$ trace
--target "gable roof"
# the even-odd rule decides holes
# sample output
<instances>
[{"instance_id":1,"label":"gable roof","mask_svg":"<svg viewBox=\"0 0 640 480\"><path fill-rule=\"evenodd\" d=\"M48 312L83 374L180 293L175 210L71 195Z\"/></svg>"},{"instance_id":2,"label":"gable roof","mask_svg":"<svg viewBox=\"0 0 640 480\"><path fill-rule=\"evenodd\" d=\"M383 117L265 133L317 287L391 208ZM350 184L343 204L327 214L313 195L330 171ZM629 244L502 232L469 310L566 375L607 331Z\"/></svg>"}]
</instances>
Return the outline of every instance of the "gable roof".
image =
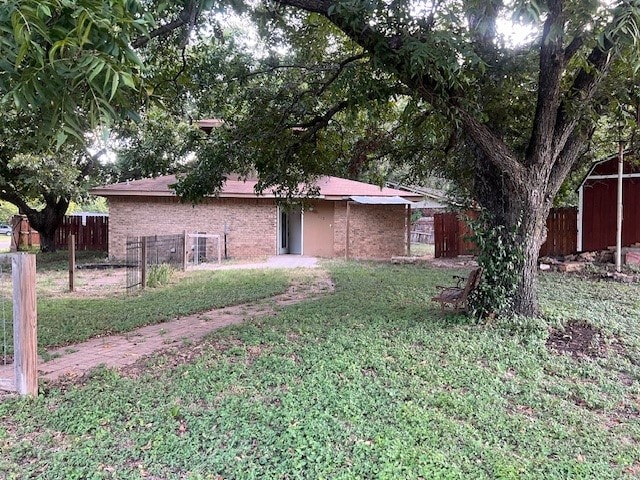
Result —
<instances>
[{"instance_id":1,"label":"gable roof","mask_svg":"<svg viewBox=\"0 0 640 480\"><path fill-rule=\"evenodd\" d=\"M576 189L576 192L581 188L590 180L616 179L618 175L618 170L619 154L614 154L606 158L593 162L590 168ZM633 151L626 149L623 153L624 157L623 172L623 178L637 177L640 176L640 165L638 165L637 157Z\"/></svg>"},{"instance_id":2,"label":"gable roof","mask_svg":"<svg viewBox=\"0 0 640 480\"><path fill-rule=\"evenodd\" d=\"M412 201L421 200L423 195L415 193L379 186L332 176L325 176L318 179L315 184L319 189L319 195L313 198L332 200L348 200L351 196L393 197L398 196ZM92 194L106 197L115 196L160 197L176 197L175 193L169 186L177 182L175 175L168 175L159 177L118 183L95 188L91 190ZM266 191L259 195L255 193L256 179L241 179L236 176L228 176L217 197L222 198L275 198L273 191Z\"/></svg>"}]
</instances>

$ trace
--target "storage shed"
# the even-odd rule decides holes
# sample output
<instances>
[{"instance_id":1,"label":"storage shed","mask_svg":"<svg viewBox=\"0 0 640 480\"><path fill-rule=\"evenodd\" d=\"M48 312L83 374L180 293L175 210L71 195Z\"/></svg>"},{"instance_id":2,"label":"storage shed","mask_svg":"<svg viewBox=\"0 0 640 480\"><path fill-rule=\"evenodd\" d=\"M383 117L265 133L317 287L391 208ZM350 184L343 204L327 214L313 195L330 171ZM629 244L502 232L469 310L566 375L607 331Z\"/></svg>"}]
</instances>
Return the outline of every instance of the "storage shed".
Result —
<instances>
[{"instance_id":1,"label":"storage shed","mask_svg":"<svg viewBox=\"0 0 640 480\"><path fill-rule=\"evenodd\" d=\"M618 168L618 156L616 155L596 163L592 167L579 188L578 235L578 251L592 251L603 250L616 245L616 223ZM627 247L640 241L640 164L637 159L628 156L623 165L623 204L622 245Z\"/></svg>"},{"instance_id":2,"label":"storage shed","mask_svg":"<svg viewBox=\"0 0 640 480\"><path fill-rule=\"evenodd\" d=\"M208 198L196 206L180 202L171 187L177 180L173 175L120 183L93 189L91 193L106 197L109 204L109 255L117 260L125 258L127 237L202 232L225 237L227 254L234 259L286 254L373 259L388 259L393 256L404 255L409 250L411 201L421 200L421 195L330 176L320 178L316 183L319 190L318 196L294 207L280 205L274 193L255 194L256 180L229 176L217 196Z\"/></svg>"}]
</instances>

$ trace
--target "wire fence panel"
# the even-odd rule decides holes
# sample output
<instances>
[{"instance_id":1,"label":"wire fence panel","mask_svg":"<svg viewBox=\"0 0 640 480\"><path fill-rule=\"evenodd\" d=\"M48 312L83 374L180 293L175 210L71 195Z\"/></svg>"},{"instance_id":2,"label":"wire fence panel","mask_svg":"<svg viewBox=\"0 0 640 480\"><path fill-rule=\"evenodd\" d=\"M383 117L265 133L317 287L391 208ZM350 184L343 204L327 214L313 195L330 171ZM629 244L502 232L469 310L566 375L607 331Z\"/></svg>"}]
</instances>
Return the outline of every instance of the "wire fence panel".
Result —
<instances>
[{"instance_id":1,"label":"wire fence panel","mask_svg":"<svg viewBox=\"0 0 640 480\"><path fill-rule=\"evenodd\" d=\"M151 266L167 264L177 269L182 269L184 260L184 234L178 234L176 235L167 235L142 237L146 240L147 266Z\"/></svg>"},{"instance_id":2,"label":"wire fence panel","mask_svg":"<svg viewBox=\"0 0 640 480\"><path fill-rule=\"evenodd\" d=\"M184 265L185 251L185 237L181 234L174 235L159 235L140 237L127 237L127 252L126 256L127 272L127 290L144 287L146 279L146 270L154 266L166 264L176 269L183 269Z\"/></svg>"},{"instance_id":3,"label":"wire fence panel","mask_svg":"<svg viewBox=\"0 0 640 480\"><path fill-rule=\"evenodd\" d=\"M127 291L136 288L142 287L142 250L143 242L142 237L127 237L126 244L126 287Z\"/></svg>"},{"instance_id":4,"label":"wire fence panel","mask_svg":"<svg viewBox=\"0 0 640 480\"><path fill-rule=\"evenodd\" d=\"M201 264L214 262L221 263L222 249L221 236L217 234L208 234L204 232L186 235L186 252L185 259L186 263L185 267L192 266L197 266Z\"/></svg>"}]
</instances>

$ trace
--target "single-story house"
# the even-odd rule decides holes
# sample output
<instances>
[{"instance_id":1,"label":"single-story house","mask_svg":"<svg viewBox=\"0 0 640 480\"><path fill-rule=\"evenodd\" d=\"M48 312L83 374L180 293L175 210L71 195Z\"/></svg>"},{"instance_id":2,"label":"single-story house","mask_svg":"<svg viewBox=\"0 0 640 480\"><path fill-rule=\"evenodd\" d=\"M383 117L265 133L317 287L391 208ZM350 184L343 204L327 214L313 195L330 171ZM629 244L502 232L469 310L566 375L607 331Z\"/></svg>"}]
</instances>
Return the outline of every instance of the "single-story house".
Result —
<instances>
[{"instance_id":1,"label":"single-story house","mask_svg":"<svg viewBox=\"0 0 640 480\"><path fill-rule=\"evenodd\" d=\"M578 224L578 251L592 251L603 250L616 245L618 178L618 156L616 155L595 163L590 170L578 189L579 195ZM628 246L640 242L640 163L626 160L623 165L623 205L622 246Z\"/></svg>"},{"instance_id":2,"label":"single-story house","mask_svg":"<svg viewBox=\"0 0 640 480\"><path fill-rule=\"evenodd\" d=\"M91 193L106 197L109 205L109 255L117 260L126 258L126 237L203 232L209 234L226 235L226 250L229 257L242 258L287 254L368 259L385 259L407 253L409 248L411 202L422 199L418 194L330 176L320 178L316 183L320 194L298 206L288 207L280 204L274 194L268 192L258 195L255 191L256 180L245 180L232 176L227 179L217 196L205 198L201 204L181 203L170 186L176 182L174 175L154 178L131 181L94 188Z\"/></svg>"}]
</instances>

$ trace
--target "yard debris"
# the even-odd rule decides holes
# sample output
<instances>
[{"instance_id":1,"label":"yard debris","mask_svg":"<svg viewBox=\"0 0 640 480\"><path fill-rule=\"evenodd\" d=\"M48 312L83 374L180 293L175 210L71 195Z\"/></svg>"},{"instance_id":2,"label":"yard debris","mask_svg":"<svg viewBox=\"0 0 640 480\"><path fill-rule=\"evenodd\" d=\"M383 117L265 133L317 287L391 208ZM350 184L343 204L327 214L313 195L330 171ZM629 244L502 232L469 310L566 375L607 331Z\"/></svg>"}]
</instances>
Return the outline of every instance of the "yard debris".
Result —
<instances>
[{"instance_id":1,"label":"yard debris","mask_svg":"<svg viewBox=\"0 0 640 480\"><path fill-rule=\"evenodd\" d=\"M581 271L584 269L585 263L581 262L572 261L568 262L565 262L558 265L558 271L563 272L576 272Z\"/></svg>"},{"instance_id":2,"label":"yard debris","mask_svg":"<svg viewBox=\"0 0 640 480\"><path fill-rule=\"evenodd\" d=\"M562 262L555 258L546 256L544 257L539 258L539 262L553 266L554 265L558 265Z\"/></svg>"},{"instance_id":3,"label":"yard debris","mask_svg":"<svg viewBox=\"0 0 640 480\"><path fill-rule=\"evenodd\" d=\"M625 271L622 273L618 272L614 272L614 264L615 248L610 246L607 250L598 251L582 252L577 254L554 257L545 256L539 258L538 262L540 271L553 271L567 273L576 273L597 279L614 281L628 283L640 282L640 275L637 271L637 266L640 266L640 249L636 245L623 248L623 258L625 258Z\"/></svg>"},{"instance_id":4,"label":"yard debris","mask_svg":"<svg viewBox=\"0 0 640 480\"><path fill-rule=\"evenodd\" d=\"M636 276L627 274L620 272L608 272L608 276L612 279L619 282L626 283L634 283L636 280Z\"/></svg>"},{"instance_id":5,"label":"yard debris","mask_svg":"<svg viewBox=\"0 0 640 480\"><path fill-rule=\"evenodd\" d=\"M584 262L591 262L589 263L596 261L598 255L597 252L583 252L577 255L577 260Z\"/></svg>"},{"instance_id":6,"label":"yard debris","mask_svg":"<svg viewBox=\"0 0 640 480\"><path fill-rule=\"evenodd\" d=\"M625 264L630 265L640 265L640 252L634 251L628 251L625 256Z\"/></svg>"},{"instance_id":7,"label":"yard debris","mask_svg":"<svg viewBox=\"0 0 640 480\"><path fill-rule=\"evenodd\" d=\"M599 252L597 261L600 263L614 263L614 251L609 250L605 250L600 252Z\"/></svg>"}]
</instances>

